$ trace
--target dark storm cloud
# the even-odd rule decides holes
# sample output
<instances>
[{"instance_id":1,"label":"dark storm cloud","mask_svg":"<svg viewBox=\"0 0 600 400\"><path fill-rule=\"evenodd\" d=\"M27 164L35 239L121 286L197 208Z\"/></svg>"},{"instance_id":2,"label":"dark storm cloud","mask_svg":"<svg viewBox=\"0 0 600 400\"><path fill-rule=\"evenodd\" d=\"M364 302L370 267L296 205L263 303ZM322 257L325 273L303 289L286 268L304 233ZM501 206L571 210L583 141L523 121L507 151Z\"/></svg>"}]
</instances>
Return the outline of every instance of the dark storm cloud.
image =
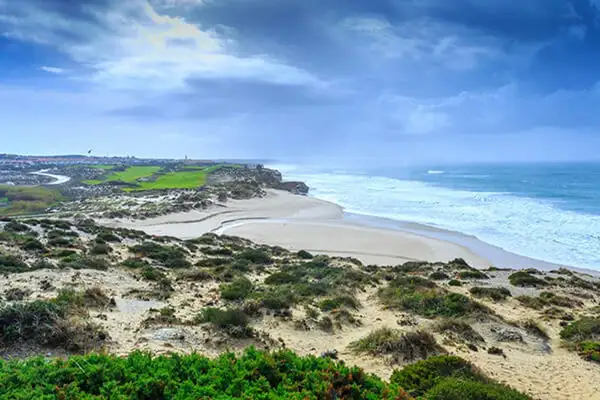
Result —
<instances>
[{"instance_id":1,"label":"dark storm cloud","mask_svg":"<svg viewBox=\"0 0 600 400\"><path fill-rule=\"evenodd\" d=\"M313 148L302 143L318 141L325 149L343 141L346 150L382 147L382 151L418 137L464 135L482 137L534 130L537 138L545 128L585 135L600 128L600 118L594 110L600 99L600 11L595 0L181 0L82 1L30 0L26 6L11 6L3 13L0 0L0 32L15 40L44 42L78 63L79 69L69 66L79 81L131 93L131 101L107 106L100 113L111 118L137 121L202 123L203 129L226 126L228 138L237 137L238 143L256 151L277 152L291 148L298 153L309 153Z\"/></svg>"}]
</instances>

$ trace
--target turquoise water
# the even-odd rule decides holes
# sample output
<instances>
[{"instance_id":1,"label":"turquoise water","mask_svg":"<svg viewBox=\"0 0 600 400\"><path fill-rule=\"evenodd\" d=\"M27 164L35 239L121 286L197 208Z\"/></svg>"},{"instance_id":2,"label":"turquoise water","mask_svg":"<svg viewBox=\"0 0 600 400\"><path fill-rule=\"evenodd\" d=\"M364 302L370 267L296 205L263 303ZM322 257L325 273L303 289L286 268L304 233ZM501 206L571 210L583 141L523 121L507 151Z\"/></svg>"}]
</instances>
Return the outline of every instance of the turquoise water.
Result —
<instances>
[{"instance_id":1,"label":"turquoise water","mask_svg":"<svg viewBox=\"0 0 600 400\"><path fill-rule=\"evenodd\" d=\"M304 180L311 188L311 195L342 205L349 212L426 224L475 236L484 241L516 254L565 265L600 270L600 164L556 164L443 166L431 166L415 168L392 167L334 170L277 165L286 178Z\"/></svg>"}]
</instances>

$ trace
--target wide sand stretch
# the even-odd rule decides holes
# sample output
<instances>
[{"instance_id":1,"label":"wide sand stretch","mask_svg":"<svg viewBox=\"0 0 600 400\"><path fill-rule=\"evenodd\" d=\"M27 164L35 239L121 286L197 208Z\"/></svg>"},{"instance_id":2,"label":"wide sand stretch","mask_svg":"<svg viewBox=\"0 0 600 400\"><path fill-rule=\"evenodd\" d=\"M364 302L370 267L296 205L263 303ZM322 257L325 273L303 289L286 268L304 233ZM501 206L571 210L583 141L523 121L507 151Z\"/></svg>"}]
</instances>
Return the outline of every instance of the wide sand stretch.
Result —
<instances>
[{"instance_id":1,"label":"wide sand stretch","mask_svg":"<svg viewBox=\"0 0 600 400\"><path fill-rule=\"evenodd\" d=\"M335 204L309 197L294 195L282 191L270 190L265 198L246 200L231 200L225 204L212 207L207 210L165 215L160 217L140 221L104 222L109 225L139 229L151 234L172 236L184 239L194 238L208 232L240 236L263 244L278 245L291 250L307 250L312 252L340 256L352 256L367 264L393 265L413 260L436 261L447 261L459 257L463 258L472 265L478 267L488 267L490 262L459 245L437 239L391 229L376 228L353 221L345 220L342 208Z\"/></svg>"}]
</instances>

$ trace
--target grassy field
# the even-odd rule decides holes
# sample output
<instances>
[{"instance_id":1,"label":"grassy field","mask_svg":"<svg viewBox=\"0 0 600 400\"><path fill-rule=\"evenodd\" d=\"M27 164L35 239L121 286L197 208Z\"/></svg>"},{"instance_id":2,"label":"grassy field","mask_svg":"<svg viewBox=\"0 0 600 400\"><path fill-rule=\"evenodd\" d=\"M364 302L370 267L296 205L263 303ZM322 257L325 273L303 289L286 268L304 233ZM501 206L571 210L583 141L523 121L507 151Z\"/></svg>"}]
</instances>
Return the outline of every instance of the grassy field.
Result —
<instances>
[{"instance_id":1,"label":"grassy field","mask_svg":"<svg viewBox=\"0 0 600 400\"><path fill-rule=\"evenodd\" d=\"M62 199L62 195L57 190L40 187L28 187L0 185L0 204L4 205L0 209L0 216L9 216L41 212Z\"/></svg>"},{"instance_id":2,"label":"grassy field","mask_svg":"<svg viewBox=\"0 0 600 400\"><path fill-rule=\"evenodd\" d=\"M185 166L180 170L161 173L162 166L142 166L130 167L123 171L117 171L110 173L110 169L105 167L114 167L112 166L96 166L108 170L105 179L90 180L82 182L89 185L98 185L106 182L115 181L120 181L137 185L137 187L128 187L123 189L127 191L161 190L168 189L190 189L205 186L208 174L222 168L239 168L242 166L235 164L228 165L223 164L219 164L208 167L196 166ZM153 180L146 182L139 182L138 179L153 177Z\"/></svg>"},{"instance_id":3,"label":"grassy field","mask_svg":"<svg viewBox=\"0 0 600 400\"><path fill-rule=\"evenodd\" d=\"M150 177L159 171L160 171L161 167L157 166L136 166L127 168L123 171L118 171L114 172L109 175L103 180L89 180L82 182L89 185L97 185L101 184L105 182L114 181L121 181L129 183L136 183L137 179ZM109 169L107 168L101 168L104 169Z\"/></svg>"},{"instance_id":4,"label":"grassy field","mask_svg":"<svg viewBox=\"0 0 600 400\"><path fill-rule=\"evenodd\" d=\"M153 182L142 182L139 184L140 188L135 190L147 190L170 189L189 189L203 186L205 185L208 172L204 170L197 171L183 171L171 172L161 175Z\"/></svg>"}]
</instances>

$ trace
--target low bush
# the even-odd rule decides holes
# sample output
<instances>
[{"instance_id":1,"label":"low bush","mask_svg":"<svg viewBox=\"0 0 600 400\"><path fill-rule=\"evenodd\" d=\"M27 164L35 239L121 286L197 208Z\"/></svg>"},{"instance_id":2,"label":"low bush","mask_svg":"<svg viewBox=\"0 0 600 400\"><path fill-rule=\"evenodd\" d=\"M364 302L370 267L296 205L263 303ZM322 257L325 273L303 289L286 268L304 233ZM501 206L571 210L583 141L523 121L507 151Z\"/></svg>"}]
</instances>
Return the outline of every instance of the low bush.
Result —
<instances>
[{"instance_id":1,"label":"low bush","mask_svg":"<svg viewBox=\"0 0 600 400\"><path fill-rule=\"evenodd\" d=\"M100 233L99 233L96 238L103 241L108 242L117 243L121 242L122 239L111 231L104 231Z\"/></svg>"},{"instance_id":2,"label":"low bush","mask_svg":"<svg viewBox=\"0 0 600 400\"><path fill-rule=\"evenodd\" d=\"M479 342L483 342L484 338L479 333L474 330L470 324L462 320L454 318L445 318L437 323L434 327L435 331L445 334L454 338L468 343Z\"/></svg>"},{"instance_id":3,"label":"low bush","mask_svg":"<svg viewBox=\"0 0 600 400\"><path fill-rule=\"evenodd\" d=\"M314 258L314 256L310 253L304 250L299 250L301 251L298 251L297 255L300 259L304 259L309 260Z\"/></svg>"},{"instance_id":4,"label":"low bush","mask_svg":"<svg viewBox=\"0 0 600 400\"><path fill-rule=\"evenodd\" d=\"M180 274L178 279L197 282L212 280L214 279L213 275L209 272L205 270L199 269L194 269L196 270L186 271Z\"/></svg>"},{"instance_id":5,"label":"low bush","mask_svg":"<svg viewBox=\"0 0 600 400\"><path fill-rule=\"evenodd\" d=\"M92 255L106 255L112 252L113 250L111 246L105 243L96 243L90 248L89 253Z\"/></svg>"},{"instance_id":6,"label":"low bush","mask_svg":"<svg viewBox=\"0 0 600 400\"><path fill-rule=\"evenodd\" d=\"M395 384L388 384L379 378L356 367L351 367L327 357L301 357L288 350L271 353L261 352L249 347L239 357L229 352L211 360L198 354L184 355L174 354L155 356L148 353L134 352L125 357L105 354L96 354L72 357L68 359L46 359L38 358L22 361L0 361L0 384L6 399L98 399L102 398L129 399L356 399L409 400L409 396Z\"/></svg>"},{"instance_id":7,"label":"low bush","mask_svg":"<svg viewBox=\"0 0 600 400\"><path fill-rule=\"evenodd\" d=\"M252 337L254 332L248 325L249 323L249 318L242 310L236 309L226 309L226 310L215 308L205 308L197 318L195 322L202 323L210 323L214 326L225 331L232 336L241 338L246 337Z\"/></svg>"},{"instance_id":8,"label":"low bush","mask_svg":"<svg viewBox=\"0 0 600 400\"><path fill-rule=\"evenodd\" d=\"M505 355L503 350L501 348L493 346L492 346L488 348L487 353L492 355L496 355L503 356Z\"/></svg>"},{"instance_id":9,"label":"low bush","mask_svg":"<svg viewBox=\"0 0 600 400\"><path fill-rule=\"evenodd\" d=\"M247 249L236 255L236 258L240 260L246 260L254 264L261 264L265 265L274 263L271 257L265 250L259 249Z\"/></svg>"},{"instance_id":10,"label":"low bush","mask_svg":"<svg viewBox=\"0 0 600 400\"><path fill-rule=\"evenodd\" d=\"M458 287L463 286L463 283L459 280L453 279L448 282L449 287L450 286L453 286Z\"/></svg>"},{"instance_id":11,"label":"low bush","mask_svg":"<svg viewBox=\"0 0 600 400\"><path fill-rule=\"evenodd\" d=\"M182 248L174 246L166 246L147 241L131 247L130 251L140 256L147 257L151 259L162 263L165 267L172 268L186 268L192 265L186 260L186 254Z\"/></svg>"},{"instance_id":12,"label":"low bush","mask_svg":"<svg viewBox=\"0 0 600 400\"><path fill-rule=\"evenodd\" d=\"M429 275L429 279L436 280L449 280L450 278L451 277L447 274L441 271L438 271L434 272Z\"/></svg>"},{"instance_id":13,"label":"low bush","mask_svg":"<svg viewBox=\"0 0 600 400\"><path fill-rule=\"evenodd\" d=\"M433 354L438 354L444 352L444 349L439 346L433 336L429 333L423 331L403 332L387 328L383 328L372 332L364 338L350 344L349 347L352 351L359 353L368 353L375 356L390 356L392 362L396 363L426 358Z\"/></svg>"},{"instance_id":14,"label":"low bush","mask_svg":"<svg viewBox=\"0 0 600 400\"><path fill-rule=\"evenodd\" d=\"M489 298L493 300L498 301L504 300L509 297L511 297L511 293L510 290L504 287L472 287L469 291L473 296L481 298Z\"/></svg>"},{"instance_id":15,"label":"low bush","mask_svg":"<svg viewBox=\"0 0 600 400\"><path fill-rule=\"evenodd\" d=\"M264 282L265 284L272 285L294 284L299 282L303 279L300 276L291 274L286 272L276 272L267 277Z\"/></svg>"},{"instance_id":16,"label":"low bush","mask_svg":"<svg viewBox=\"0 0 600 400\"><path fill-rule=\"evenodd\" d=\"M345 296L340 296L332 298L325 299L319 302L319 308L323 311L329 311L343 307L348 307L352 309L356 310L360 307L360 303L354 296L348 295L343 295Z\"/></svg>"},{"instance_id":17,"label":"low bush","mask_svg":"<svg viewBox=\"0 0 600 400\"><path fill-rule=\"evenodd\" d=\"M468 271L463 271L459 272L458 277L461 279L467 280L472 279L478 280L489 279L489 276L482 272L478 270L466 270Z\"/></svg>"},{"instance_id":18,"label":"low bush","mask_svg":"<svg viewBox=\"0 0 600 400\"><path fill-rule=\"evenodd\" d=\"M25 232L29 232L30 230L29 226L28 226L17 221L11 220L11 221L7 223L4 225L4 229L6 232L21 233Z\"/></svg>"},{"instance_id":19,"label":"low bush","mask_svg":"<svg viewBox=\"0 0 600 400\"><path fill-rule=\"evenodd\" d=\"M422 400L530 400L530 397L502 384L494 383L485 383L477 381L449 378L441 381L424 396Z\"/></svg>"},{"instance_id":20,"label":"low bush","mask_svg":"<svg viewBox=\"0 0 600 400\"><path fill-rule=\"evenodd\" d=\"M434 356L422 361L405 366L403 369L394 371L391 377L391 382L403 388L409 393L414 396L420 396L424 395L446 378L454 378L472 381L486 382L487 380L484 374L480 371L471 363L459 357L453 356Z\"/></svg>"},{"instance_id":21,"label":"low bush","mask_svg":"<svg viewBox=\"0 0 600 400\"><path fill-rule=\"evenodd\" d=\"M560 333L560 337L565 340L572 342L580 342L588 340L600 340L600 318L584 317L565 327Z\"/></svg>"},{"instance_id":22,"label":"low bush","mask_svg":"<svg viewBox=\"0 0 600 400\"><path fill-rule=\"evenodd\" d=\"M272 290L268 290L264 292L258 294L257 299L260 303L262 307L273 310L280 310L287 309L296 304L298 298L294 294L289 288L282 287Z\"/></svg>"},{"instance_id":23,"label":"low bush","mask_svg":"<svg viewBox=\"0 0 600 400\"><path fill-rule=\"evenodd\" d=\"M46 250L44 245L38 240L34 238L28 238L21 246L21 248L26 251L30 251L43 252Z\"/></svg>"},{"instance_id":24,"label":"low bush","mask_svg":"<svg viewBox=\"0 0 600 400\"><path fill-rule=\"evenodd\" d=\"M203 247L199 250L203 253L207 255L216 256L231 256L233 255L233 251L231 249L222 247L215 248L209 247Z\"/></svg>"},{"instance_id":25,"label":"low bush","mask_svg":"<svg viewBox=\"0 0 600 400\"><path fill-rule=\"evenodd\" d=\"M111 266L104 258L83 256L76 254L70 256L63 259L59 264L59 268L83 269L106 270Z\"/></svg>"},{"instance_id":26,"label":"low bush","mask_svg":"<svg viewBox=\"0 0 600 400\"><path fill-rule=\"evenodd\" d=\"M154 282L167 281L169 280L167 276L164 272L159 269L153 267L147 266L141 270L140 275L143 279Z\"/></svg>"},{"instance_id":27,"label":"low bush","mask_svg":"<svg viewBox=\"0 0 600 400\"><path fill-rule=\"evenodd\" d=\"M73 243L71 239L64 237L55 237L48 240L47 245L53 247L70 247Z\"/></svg>"},{"instance_id":28,"label":"low bush","mask_svg":"<svg viewBox=\"0 0 600 400\"><path fill-rule=\"evenodd\" d=\"M229 284L221 285L220 292L222 298L228 300L232 300L232 301L245 299L249 296L253 289L253 285L251 281L244 277L237 277L233 282Z\"/></svg>"},{"instance_id":29,"label":"low bush","mask_svg":"<svg viewBox=\"0 0 600 400\"><path fill-rule=\"evenodd\" d=\"M69 316L72 306L63 300L56 299L48 301L39 300L31 302L15 304L0 308L0 343L2 347L17 346L22 347L22 342L46 348L62 348L70 352L85 352L97 348L107 340L108 335L96 325L70 320Z\"/></svg>"},{"instance_id":30,"label":"low bush","mask_svg":"<svg viewBox=\"0 0 600 400\"><path fill-rule=\"evenodd\" d=\"M557 307L574 308L583 306L583 304L580 300L563 296L557 295L551 292L544 291L540 293L539 297L523 296L519 296L516 298L523 306L534 309L539 310L544 309L542 308L553 306Z\"/></svg>"},{"instance_id":31,"label":"low bush","mask_svg":"<svg viewBox=\"0 0 600 400\"><path fill-rule=\"evenodd\" d=\"M121 265L128 268L136 269L146 267L150 265L149 262L141 258L130 257L132 258L128 258L121 262Z\"/></svg>"},{"instance_id":32,"label":"low bush","mask_svg":"<svg viewBox=\"0 0 600 400\"><path fill-rule=\"evenodd\" d=\"M392 308L397 308L431 318L439 316L446 317L459 317L471 314L490 313L489 309L465 296L457 293L450 293L440 288L432 281L418 277L403 277L392 280L387 287L380 289L378 293L380 300L386 306Z\"/></svg>"},{"instance_id":33,"label":"low bush","mask_svg":"<svg viewBox=\"0 0 600 400\"><path fill-rule=\"evenodd\" d=\"M0 273L6 274L7 273L17 273L26 272L31 270L30 268L20 257L12 255L0 253Z\"/></svg>"},{"instance_id":34,"label":"low bush","mask_svg":"<svg viewBox=\"0 0 600 400\"><path fill-rule=\"evenodd\" d=\"M525 271L517 271L509 276L509 280L512 285L522 287L544 287L549 285L545 280L538 278L531 274Z\"/></svg>"}]
</instances>

